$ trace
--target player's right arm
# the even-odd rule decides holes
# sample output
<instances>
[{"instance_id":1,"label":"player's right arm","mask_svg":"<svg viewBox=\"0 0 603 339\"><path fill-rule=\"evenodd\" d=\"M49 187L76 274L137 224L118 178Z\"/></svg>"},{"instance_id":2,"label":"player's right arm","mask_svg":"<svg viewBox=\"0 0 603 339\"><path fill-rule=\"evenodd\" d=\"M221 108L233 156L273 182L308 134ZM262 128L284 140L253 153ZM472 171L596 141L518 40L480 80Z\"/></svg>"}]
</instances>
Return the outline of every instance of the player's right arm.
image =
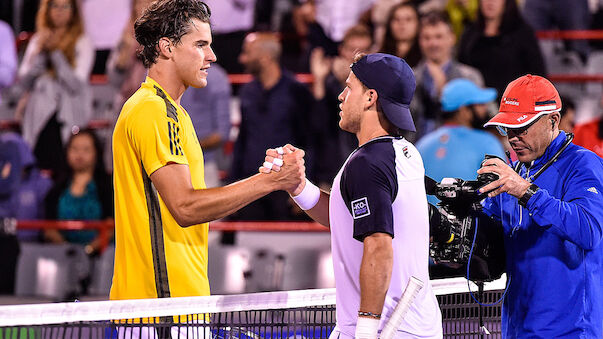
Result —
<instances>
[{"instance_id":1,"label":"player's right arm","mask_svg":"<svg viewBox=\"0 0 603 339\"><path fill-rule=\"evenodd\" d=\"M203 189L194 189L191 182L189 169L187 165L173 163L162 167L152 173L150 177L157 190L174 218L181 226L185 227L218 219L229 215L253 201L275 190L287 190L298 185L305 169L303 165L302 152L286 157L287 163L279 173L259 174L223 187Z\"/></svg>"},{"instance_id":2,"label":"player's right arm","mask_svg":"<svg viewBox=\"0 0 603 339\"><path fill-rule=\"evenodd\" d=\"M166 109L166 102L162 100L148 100L139 104L134 112L127 117L126 126L129 142L139 156L143 171L149 177L171 214L179 225L185 227L215 220L228 215L257 199L275 190L291 190L300 185L305 169L303 159L304 152L300 150L286 155L286 164L281 173L259 174L224 187L207 189L197 189L193 187L188 160L197 157L202 157L201 153L184 155L183 143L195 138L187 138L186 125L181 125L174 107Z\"/></svg>"}]
</instances>

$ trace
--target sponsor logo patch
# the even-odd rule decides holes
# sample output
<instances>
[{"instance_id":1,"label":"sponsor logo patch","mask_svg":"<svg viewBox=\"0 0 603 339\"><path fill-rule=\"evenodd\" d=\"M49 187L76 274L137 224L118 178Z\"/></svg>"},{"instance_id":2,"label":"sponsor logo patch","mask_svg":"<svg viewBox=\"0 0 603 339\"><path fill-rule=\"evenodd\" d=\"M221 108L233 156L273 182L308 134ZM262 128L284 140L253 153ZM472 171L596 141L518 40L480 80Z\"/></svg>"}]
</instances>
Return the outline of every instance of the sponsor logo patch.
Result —
<instances>
[{"instance_id":1,"label":"sponsor logo patch","mask_svg":"<svg viewBox=\"0 0 603 339\"><path fill-rule=\"evenodd\" d=\"M408 148L406 145L402 150L404 155L406 158L410 158L411 156L408 150Z\"/></svg>"},{"instance_id":2,"label":"sponsor logo patch","mask_svg":"<svg viewBox=\"0 0 603 339\"><path fill-rule=\"evenodd\" d=\"M517 118L517 121L520 122L526 119L527 118L529 117L526 115L522 115L521 117Z\"/></svg>"},{"instance_id":3,"label":"sponsor logo patch","mask_svg":"<svg viewBox=\"0 0 603 339\"><path fill-rule=\"evenodd\" d=\"M597 194L598 194L598 190L594 187L590 187L592 188L587 189L587 191Z\"/></svg>"},{"instance_id":4,"label":"sponsor logo patch","mask_svg":"<svg viewBox=\"0 0 603 339\"><path fill-rule=\"evenodd\" d=\"M351 202L352 212L352 214L354 219L358 219L370 215L370 210L367 197L363 197L363 198L355 200Z\"/></svg>"},{"instance_id":5,"label":"sponsor logo patch","mask_svg":"<svg viewBox=\"0 0 603 339\"><path fill-rule=\"evenodd\" d=\"M503 100L505 104L517 106L519 106L519 101L517 99L513 98L504 98Z\"/></svg>"}]
</instances>

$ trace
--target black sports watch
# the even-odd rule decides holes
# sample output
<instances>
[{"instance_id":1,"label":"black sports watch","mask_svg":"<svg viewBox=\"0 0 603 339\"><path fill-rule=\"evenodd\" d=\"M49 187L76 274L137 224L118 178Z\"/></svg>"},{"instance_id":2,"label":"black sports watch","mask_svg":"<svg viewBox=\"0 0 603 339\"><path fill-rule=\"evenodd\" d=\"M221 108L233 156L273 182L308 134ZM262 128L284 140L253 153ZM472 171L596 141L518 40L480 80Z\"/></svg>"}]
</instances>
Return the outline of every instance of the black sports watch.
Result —
<instances>
[{"instance_id":1,"label":"black sports watch","mask_svg":"<svg viewBox=\"0 0 603 339\"><path fill-rule=\"evenodd\" d=\"M519 204L524 207L527 207L527 204L531 197L540 189L537 185L533 184L531 184L528 188L525 194L519 198Z\"/></svg>"}]
</instances>

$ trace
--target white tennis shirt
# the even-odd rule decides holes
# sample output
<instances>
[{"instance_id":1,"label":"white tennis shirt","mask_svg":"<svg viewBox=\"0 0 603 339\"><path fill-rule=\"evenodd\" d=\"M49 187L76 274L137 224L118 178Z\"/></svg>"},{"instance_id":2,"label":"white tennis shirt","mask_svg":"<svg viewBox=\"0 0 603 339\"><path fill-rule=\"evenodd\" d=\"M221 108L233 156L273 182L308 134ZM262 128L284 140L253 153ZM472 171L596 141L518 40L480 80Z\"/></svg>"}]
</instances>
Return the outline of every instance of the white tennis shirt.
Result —
<instances>
[{"instance_id":1,"label":"white tennis shirt","mask_svg":"<svg viewBox=\"0 0 603 339\"><path fill-rule=\"evenodd\" d=\"M348 158L335 178L330 197L330 221L333 261L336 284L337 322L336 330L347 336L354 336L360 301L360 290L359 275L363 253L363 238L373 233L380 232L391 234L394 256L391 281L386 297L380 325L381 330L398 302L411 276L415 276L424 282L424 286L413 303L399 331L402 336L412 335L421 338L442 338L441 313L429 279L428 266L429 233L428 210L424 184L424 168L420 154L412 144L405 139L386 136L374 139L355 150Z\"/></svg>"}]
</instances>

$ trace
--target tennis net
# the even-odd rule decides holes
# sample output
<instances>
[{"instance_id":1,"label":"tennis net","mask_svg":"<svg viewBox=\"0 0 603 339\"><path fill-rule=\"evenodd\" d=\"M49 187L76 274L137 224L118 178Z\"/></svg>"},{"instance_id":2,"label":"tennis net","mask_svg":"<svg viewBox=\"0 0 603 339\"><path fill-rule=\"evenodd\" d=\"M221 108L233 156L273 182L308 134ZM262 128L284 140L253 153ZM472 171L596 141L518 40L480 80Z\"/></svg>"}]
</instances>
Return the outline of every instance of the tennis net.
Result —
<instances>
[{"instance_id":1,"label":"tennis net","mask_svg":"<svg viewBox=\"0 0 603 339\"><path fill-rule=\"evenodd\" d=\"M335 324L335 289L315 289L218 296L112 301L100 301L65 303L7 306L0 306L0 338L22 339L33 338L200 338L328 338ZM442 311L445 338L480 338L480 331L478 305L473 302L468 292L466 280L459 278L432 281ZM482 315L483 324L491 334L490 338L500 337L500 306L486 308ZM500 281L487 284L483 295L484 302L494 302L501 296L504 283ZM474 284L472 290L478 290Z\"/></svg>"}]
</instances>

